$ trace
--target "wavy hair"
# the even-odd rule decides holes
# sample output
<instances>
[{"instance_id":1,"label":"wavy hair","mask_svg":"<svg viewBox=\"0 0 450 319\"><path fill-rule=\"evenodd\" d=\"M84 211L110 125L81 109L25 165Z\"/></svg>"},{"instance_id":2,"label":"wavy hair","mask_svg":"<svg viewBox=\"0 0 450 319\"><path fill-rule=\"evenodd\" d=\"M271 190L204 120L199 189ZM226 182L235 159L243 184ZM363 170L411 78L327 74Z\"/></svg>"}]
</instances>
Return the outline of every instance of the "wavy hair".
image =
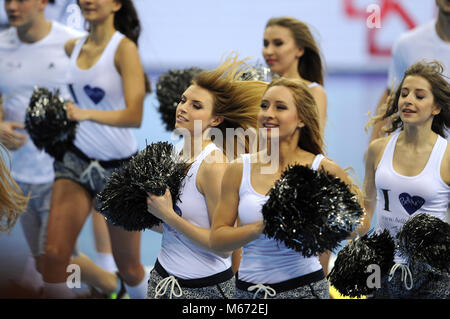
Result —
<instances>
[{"instance_id":1,"label":"wavy hair","mask_svg":"<svg viewBox=\"0 0 450 319\"><path fill-rule=\"evenodd\" d=\"M282 86L288 88L291 92L294 98L299 118L305 123L305 126L301 128L300 137L299 136L298 146L302 149L316 155L324 152L323 138L320 133L319 115L317 105L314 98L309 89L301 80L284 78L278 78L271 81L266 89L277 86Z\"/></svg>"},{"instance_id":2,"label":"wavy hair","mask_svg":"<svg viewBox=\"0 0 450 319\"><path fill-rule=\"evenodd\" d=\"M7 150L0 142L0 232L9 232L17 222L18 218L26 209L29 198L29 196L24 196L19 187L12 177L5 162L4 153L7 158Z\"/></svg>"},{"instance_id":3,"label":"wavy hair","mask_svg":"<svg viewBox=\"0 0 450 319\"><path fill-rule=\"evenodd\" d=\"M246 64L246 59L239 60L237 54L231 54L216 69L203 71L197 74L192 81L193 84L205 89L213 95L213 115L218 116L222 116L225 120L215 128L220 130L224 138L224 152L231 141L226 141L226 130L242 128L244 130L257 127L257 115L259 111L261 100L267 86L266 82L252 80L248 81L240 80L240 76L244 73L250 71L251 67ZM240 141L245 143L245 151L249 153L249 145L248 140ZM235 142L240 142L235 138ZM234 143L235 147L239 144ZM235 150L234 156L237 155Z\"/></svg>"},{"instance_id":4,"label":"wavy hair","mask_svg":"<svg viewBox=\"0 0 450 319\"><path fill-rule=\"evenodd\" d=\"M370 126L387 119L388 125L382 128L387 133L395 132L398 128L403 129L403 123L398 113L398 103L404 81L407 76L419 76L427 80L430 85L435 105L440 108L440 113L434 116L431 127L432 131L446 139L445 129L450 127L450 84L448 80L443 74L444 69L442 65L439 61L435 60L428 62L422 60L411 65L405 72L402 80L396 89L391 92L382 108L383 112L371 118L366 126Z\"/></svg>"}]
</instances>

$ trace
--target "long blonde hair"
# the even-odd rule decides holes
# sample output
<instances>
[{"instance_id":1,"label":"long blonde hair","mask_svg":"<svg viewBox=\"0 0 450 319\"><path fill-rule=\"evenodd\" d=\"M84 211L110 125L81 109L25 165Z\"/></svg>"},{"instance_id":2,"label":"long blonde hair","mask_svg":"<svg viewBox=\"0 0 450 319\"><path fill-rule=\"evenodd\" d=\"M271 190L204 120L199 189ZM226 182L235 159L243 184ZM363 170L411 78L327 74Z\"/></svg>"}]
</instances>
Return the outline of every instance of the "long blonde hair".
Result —
<instances>
[{"instance_id":1,"label":"long blonde hair","mask_svg":"<svg viewBox=\"0 0 450 319\"><path fill-rule=\"evenodd\" d=\"M301 128L300 137L297 145L302 149L307 151L315 155L319 154L323 154L324 150L323 139L320 133L319 115L317 105L313 96L310 90L301 80L284 78L278 78L271 81L266 89L276 86L282 86L287 88L291 91L294 98L299 118L305 123L305 126Z\"/></svg>"},{"instance_id":2,"label":"long blonde hair","mask_svg":"<svg viewBox=\"0 0 450 319\"><path fill-rule=\"evenodd\" d=\"M19 187L12 177L6 165L3 154L1 154L3 150L6 152L6 148L0 143L0 218L0 232L9 232L15 224L19 216L25 211L30 196L24 196Z\"/></svg>"},{"instance_id":3,"label":"long blonde hair","mask_svg":"<svg viewBox=\"0 0 450 319\"><path fill-rule=\"evenodd\" d=\"M193 80L193 84L201 87L209 91L214 96L213 107L213 115L220 116L224 118L223 122L216 127L222 132L224 138L223 151L226 152L226 146L233 142L235 146L239 143L236 136L234 141L226 141L226 129L236 129L241 128L244 130L257 127L257 115L259 111L261 100L267 86L267 82L257 81L244 81L240 80L240 76L244 73L250 71L251 67L246 63L246 59L239 60L237 54L231 54L216 69L204 71L197 74ZM245 152L249 151L248 139L245 142ZM237 156L236 151L234 156Z\"/></svg>"}]
</instances>

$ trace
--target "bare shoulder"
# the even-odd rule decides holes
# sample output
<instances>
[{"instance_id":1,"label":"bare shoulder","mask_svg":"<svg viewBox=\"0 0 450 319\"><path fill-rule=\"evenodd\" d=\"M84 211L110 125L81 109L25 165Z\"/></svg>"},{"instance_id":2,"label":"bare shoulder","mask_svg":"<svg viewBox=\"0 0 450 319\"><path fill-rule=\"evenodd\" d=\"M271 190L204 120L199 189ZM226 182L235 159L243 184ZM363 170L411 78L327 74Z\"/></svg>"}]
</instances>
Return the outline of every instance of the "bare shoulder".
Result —
<instances>
[{"instance_id":1,"label":"bare shoulder","mask_svg":"<svg viewBox=\"0 0 450 319\"><path fill-rule=\"evenodd\" d=\"M136 74L137 71L142 69L140 58L137 46L130 38L124 37L121 41L116 51L114 59L115 65L120 75L123 70L128 70L132 74Z\"/></svg>"},{"instance_id":2,"label":"bare shoulder","mask_svg":"<svg viewBox=\"0 0 450 319\"><path fill-rule=\"evenodd\" d=\"M230 162L227 166L227 172L232 172L242 174L243 166L243 159L240 157Z\"/></svg>"},{"instance_id":3,"label":"bare shoulder","mask_svg":"<svg viewBox=\"0 0 450 319\"><path fill-rule=\"evenodd\" d=\"M389 135L389 136L378 138L370 142L366 155L368 160L369 158L376 161L377 157L379 160L385 149L387 144L392 137L392 135Z\"/></svg>"},{"instance_id":4,"label":"bare shoulder","mask_svg":"<svg viewBox=\"0 0 450 319\"><path fill-rule=\"evenodd\" d=\"M81 38L72 38L74 39L70 39L65 43L64 48L67 56L70 57L72 54L76 44L80 39Z\"/></svg>"},{"instance_id":5,"label":"bare shoulder","mask_svg":"<svg viewBox=\"0 0 450 319\"><path fill-rule=\"evenodd\" d=\"M239 158L229 163L226 168L223 179L223 185L226 185L239 188L240 183L241 184L243 168L243 163L242 158Z\"/></svg>"},{"instance_id":6,"label":"bare shoulder","mask_svg":"<svg viewBox=\"0 0 450 319\"><path fill-rule=\"evenodd\" d=\"M319 168L322 169L330 174L334 175L342 179L347 179L347 175L343 169L335 162L332 160L328 158L324 158L321 162Z\"/></svg>"},{"instance_id":7,"label":"bare shoulder","mask_svg":"<svg viewBox=\"0 0 450 319\"><path fill-rule=\"evenodd\" d=\"M196 179L196 183L199 191L203 194L219 189L222 182L223 175L224 175L227 163L224 159L223 153L219 150L215 150L206 156L200 165L197 175Z\"/></svg>"},{"instance_id":8,"label":"bare shoulder","mask_svg":"<svg viewBox=\"0 0 450 319\"><path fill-rule=\"evenodd\" d=\"M224 172L227 166L227 161L225 156L221 150L215 150L213 151L207 155L203 161L199 169L199 173L210 175L216 174L220 172Z\"/></svg>"},{"instance_id":9,"label":"bare shoulder","mask_svg":"<svg viewBox=\"0 0 450 319\"><path fill-rule=\"evenodd\" d=\"M121 41L117 49L116 54L117 55L127 55L131 53L134 53L138 51L137 45L130 39L128 37L124 37Z\"/></svg>"},{"instance_id":10,"label":"bare shoulder","mask_svg":"<svg viewBox=\"0 0 450 319\"><path fill-rule=\"evenodd\" d=\"M316 96L324 98L326 98L326 92L324 88L320 85L313 86L315 87L310 88L311 92Z\"/></svg>"}]
</instances>

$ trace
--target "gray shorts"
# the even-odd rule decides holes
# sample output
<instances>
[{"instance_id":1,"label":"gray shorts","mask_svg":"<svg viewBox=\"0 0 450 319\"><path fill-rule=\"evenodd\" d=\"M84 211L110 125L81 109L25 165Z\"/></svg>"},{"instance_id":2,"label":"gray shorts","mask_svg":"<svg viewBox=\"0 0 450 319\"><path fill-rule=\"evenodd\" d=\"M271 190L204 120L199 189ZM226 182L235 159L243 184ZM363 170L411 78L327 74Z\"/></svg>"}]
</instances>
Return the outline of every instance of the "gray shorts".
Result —
<instances>
[{"instance_id":1,"label":"gray shorts","mask_svg":"<svg viewBox=\"0 0 450 319\"><path fill-rule=\"evenodd\" d=\"M168 273L161 275L158 271L156 265L150 273L150 278L148 282L148 291L147 295L148 299L230 299L233 297L235 290L235 280L234 276L227 280L217 283L196 288L183 286L183 281L172 276L165 276ZM193 280L184 280L187 281L200 281L203 279L195 279ZM215 275L207 278L217 277ZM157 291L159 291L158 297L157 295Z\"/></svg>"},{"instance_id":2,"label":"gray shorts","mask_svg":"<svg viewBox=\"0 0 450 319\"><path fill-rule=\"evenodd\" d=\"M330 299L329 290L329 284L322 271L319 271L314 273L292 279L281 283L260 285L252 284L238 280L234 298L237 299ZM313 281L305 283L308 279L305 280L305 277L312 277ZM297 287L290 289L288 287L294 285ZM298 285L294 283L303 282L302 284Z\"/></svg>"},{"instance_id":3,"label":"gray shorts","mask_svg":"<svg viewBox=\"0 0 450 319\"><path fill-rule=\"evenodd\" d=\"M28 245L32 255L36 257L45 253L45 248L47 236L48 220L53 182L41 184L32 184L17 182L17 183L24 194L31 195L25 212L20 217L20 222ZM78 242L74 250L73 256L79 255Z\"/></svg>"},{"instance_id":4,"label":"gray shorts","mask_svg":"<svg viewBox=\"0 0 450 319\"><path fill-rule=\"evenodd\" d=\"M387 274L381 278L381 287L373 293L372 298L377 299L450 299L450 274L445 271L441 271L425 263L416 263L409 266L412 277L412 289L407 290L404 279L401 269L395 272L391 280ZM407 285L411 283L409 275L407 278Z\"/></svg>"},{"instance_id":5,"label":"gray shorts","mask_svg":"<svg viewBox=\"0 0 450 319\"><path fill-rule=\"evenodd\" d=\"M54 161L55 180L62 178L71 180L82 186L95 199L98 194L102 192L113 172L121 166L126 161L130 158L105 162L87 158L79 149L73 149L65 153L62 161ZM100 210L100 205L96 200L95 209Z\"/></svg>"}]
</instances>

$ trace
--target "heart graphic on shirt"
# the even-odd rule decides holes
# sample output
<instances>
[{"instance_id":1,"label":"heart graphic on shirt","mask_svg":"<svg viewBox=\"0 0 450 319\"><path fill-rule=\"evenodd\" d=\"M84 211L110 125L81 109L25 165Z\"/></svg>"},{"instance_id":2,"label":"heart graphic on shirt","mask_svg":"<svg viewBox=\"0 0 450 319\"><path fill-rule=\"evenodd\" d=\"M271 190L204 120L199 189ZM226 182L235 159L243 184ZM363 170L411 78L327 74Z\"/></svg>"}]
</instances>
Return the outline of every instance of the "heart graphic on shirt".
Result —
<instances>
[{"instance_id":1,"label":"heart graphic on shirt","mask_svg":"<svg viewBox=\"0 0 450 319\"><path fill-rule=\"evenodd\" d=\"M408 212L409 215L411 215L415 212L422 207L425 202L425 201L422 197L418 196L411 196L410 194L406 193L401 193L399 196L399 200L404 209Z\"/></svg>"},{"instance_id":2,"label":"heart graphic on shirt","mask_svg":"<svg viewBox=\"0 0 450 319\"><path fill-rule=\"evenodd\" d=\"M97 104L103 99L105 95L105 91L103 89L96 87L93 88L89 85L87 85L83 88L85 92L94 103Z\"/></svg>"}]
</instances>

